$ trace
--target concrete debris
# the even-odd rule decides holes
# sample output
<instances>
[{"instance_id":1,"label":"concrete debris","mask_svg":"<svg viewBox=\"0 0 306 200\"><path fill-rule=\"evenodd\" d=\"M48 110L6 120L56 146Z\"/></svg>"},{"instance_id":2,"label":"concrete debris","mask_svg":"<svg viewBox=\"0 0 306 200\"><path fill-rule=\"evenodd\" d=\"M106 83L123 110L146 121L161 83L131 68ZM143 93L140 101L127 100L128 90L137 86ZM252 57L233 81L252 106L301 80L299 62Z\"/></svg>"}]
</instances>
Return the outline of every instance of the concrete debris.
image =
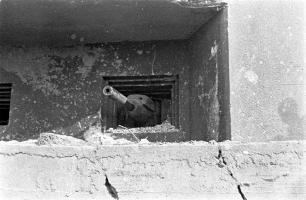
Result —
<instances>
[{"instance_id":1,"label":"concrete debris","mask_svg":"<svg viewBox=\"0 0 306 200\"><path fill-rule=\"evenodd\" d=\"M93 127L89 127L89 129L84 132L83 136L84 140L90 143L95 144L100 144L101 142L101 136L102 136L100 127L98 126L91 126Z\"/></svg>"},{"instance_id":2,"label":"concrete debris","mask_svg":"<svg viewBox=\"0 0 306 200\"><path fill-rule=\"evenodd\" d=\"M175 128L171 123L166 120L161 124L152 127L126 128L119 125L117 129L110 128L104 133L102 133L100 119L98 114L91 115L79 121L72 126L55 130L52 132L41 133L39 138L38 138L37 142L30 141L27 143L35 143L39 145L105 145L122 145L138 143L141 144L150 144L150 142L165 142L170 140L165 137L173 138L172 137L178 138L177 135L181 136L180 130Z\"/></svg>"},{"instance_id":3,"label":"concrete debris","mask_svg":"<svg viewBox=\"0 0 306 200\"><path fill-rule=\"evenodd\" d=\"M37 144L40 145L69 145L76 146L85 145L86 143L86 142L80 139L75 138L70 136L56 134L52 133L47 133L41 133L37 141Z\"/></svg>"},{"instance_id":4,"label":"concrete debris","mask_svg":"<svg viewBox=\"0 0 306 200\"><path fill-rule=\"evenodd\" d=\"M109 129L105 132L112 135L112 137L117 138L125 138L125 139L139 143L141 139L146 139L151 142L180 142L184 141L184 132L177 129L167 121L166 121L161 124L157 125L153 127L146 127L130 128L128 129L124 127L119 125L118 128L114 129Z\"/></svg>"},{"instance_id":5,"label":"concrete debris","mask_svg":"<svg viewBox=\"0 0 306 200\"><path fill-rule=\"evenodd\" d=\"M141 141L139 139L133 132L129 131L131 135L132 137L133 135L133 138L137 143ZM118 127L126 129L129 129L123 126L119 125Z\"/></svg>"},{"instance_id":6,"label":"concrete debris","mask_svg":"<svg viewBox=\"0 0 306 200\"><path fill-rule=\"evenodd\" d=\"M124 139L125 138L117 139L116 139L108 135L103 135L101 138L101 145L122 145L131 144L134 142Z\"/></svg>"},{"instance_id":7,"label":"concrete debris","mask_svg":"<svg viewBox=\"0 0 306 200\"><path fill-rule=\"evenodd\" d=\"M209 143L213 145L219 144L214 140L210 140Z\"/></svg>"},{"instance_id":8,"label":"concrete debris","mask_svg":"<svg viewBox=\"0 0 306 200\"><path fill-rule=\"evenodd\" d=\"M117 129L110 128L104 133L101 132L101 126L91 126L85 131L83 136L84 140L91 144L100 145L123 144L129 144L134 143L147 144L153 141L155 142L159 141L166 140L164 135L168 135L168 137L176 137L181 130L177 129L166 120L166 121L159 125L153 127L149 127L127 128L123 126L119 125ZM161 139L156 138L161 134Z\"/></svg>"},{"instance_id":9,"label":"concrete debris","mask_svg":"<svg viewBox=\"0 0 306 200\"><path fill-rule=\"evenodd\" d=\"M139 143L140 144L149 144L151 142L149 141L145 138L146 139L141 139Z\"/></svg>"},{"instance_id":10,"label":"concrete debris","mask_svg":"<svg viewBox=\"0 0 306 200\"><path fill-rule=\"evenodd\" d=\"M111 134L107 133L103 133L101 132L101 128L98 126L91 126L86 132L85 130L84 136L85 142L86 140L89 144L100 145L108 145L125 144L129 144L133 143L133 142L123 138L119 138L117 139L113 137L112 136Z\"/></svg>"},{"instance_id":11,"label":"concrete debris","mask_svg":"<svg viewBox=\"0 0 306 200\"><path fill-rule=\"evenodd\" d=\"M179 129L176 129L171 123L166 120L162 124L156 125L152 127L143 127L133 128L125 129L121 128L113 129L108 129L107 132L114 133L123 133L127 134L131 133L131 132L135 134L146 133L154 133L171 132L179 132Z\"/></svg>"}]
</instances>

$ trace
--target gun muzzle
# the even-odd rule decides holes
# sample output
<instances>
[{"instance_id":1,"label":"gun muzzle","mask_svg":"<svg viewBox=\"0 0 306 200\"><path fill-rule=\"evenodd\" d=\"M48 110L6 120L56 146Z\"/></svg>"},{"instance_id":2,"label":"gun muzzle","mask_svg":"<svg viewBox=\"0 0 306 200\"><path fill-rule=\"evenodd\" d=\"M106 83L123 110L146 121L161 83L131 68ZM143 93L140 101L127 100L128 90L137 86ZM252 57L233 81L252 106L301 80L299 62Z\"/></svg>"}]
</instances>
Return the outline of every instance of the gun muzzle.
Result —
<instances>
[{"instance_id":1,"label":"gun muzzle","mask_svg":"<svg viewBox=\"0 0 306 200\"><path fill-rule=\"evenodd\" d=\"M104 95L109 97L114 100L122 104L130 111L131 111L136 107L133 104L128 101L127 97L122 94L118 91L112 87L108 85L103 88L103 93Z\"/></svg>"}]
</instances>

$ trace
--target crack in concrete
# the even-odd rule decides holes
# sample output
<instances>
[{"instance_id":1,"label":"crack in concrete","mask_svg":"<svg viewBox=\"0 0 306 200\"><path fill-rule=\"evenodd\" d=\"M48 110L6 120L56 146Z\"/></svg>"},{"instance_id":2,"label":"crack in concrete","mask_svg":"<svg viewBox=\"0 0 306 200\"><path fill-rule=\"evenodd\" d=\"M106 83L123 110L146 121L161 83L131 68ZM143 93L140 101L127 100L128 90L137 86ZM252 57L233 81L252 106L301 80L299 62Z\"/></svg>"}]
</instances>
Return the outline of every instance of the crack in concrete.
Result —
<instances>
[{"instance_id":1,"label":"crack in concrete","mask_svg":"<svg viewBox=\"0 0 306 200\"><path fill-rule=\"evenodd\" d=\"M228 162L225 161L225 155L224 157L222 151L221 147L219 147L218 153L218 157L217 155L216 159L217 157L218 161L217 165L221 168L226 167L226 169L228 173L232 178L235 182L237 186L238 192L243 200L247 200L247 199L243 192L242 193L241 185L245 185L245 184L241 184L238 180L234 175L232 171L232 169L231 171L228 165ZM247 183L246 185L249 186Z\"/></svg>"},{"instance_id":2,"label":"crack in concrete","mask_svg":"<svg viewBox=\"0 0 306 200\"><path fill-rule=\"evenodd\" d=\"M219 161L217 165L221 168L225 167L227 164L226 160L225 162L225 158L222 154L222 151L220 147L218 151L218 156L215 158L219 160L217 161Z\"/></svg>"},{"instance_id":3,"label":"crack in concrete","mask_svg":"<svg viewBox=\"0 0 306 200\"><path fill-rule=\"evenodd\" d=\"M237 185L238 191L241 196L243 200L247 200L247 199L241 189L241 185Z\"/></svg>"},{"instance_id":4,"label":"crack in concrete","mask_svg":"<svg viewBox=\"0 0 306 200\"><path fill-rule=\"evenodd\" d=\"M119 200L118 192L117 192L116 188L111 185L106 174L105 175L105 185L108 191L108 192L114 199Z\"/></svg>"}]
</instances>

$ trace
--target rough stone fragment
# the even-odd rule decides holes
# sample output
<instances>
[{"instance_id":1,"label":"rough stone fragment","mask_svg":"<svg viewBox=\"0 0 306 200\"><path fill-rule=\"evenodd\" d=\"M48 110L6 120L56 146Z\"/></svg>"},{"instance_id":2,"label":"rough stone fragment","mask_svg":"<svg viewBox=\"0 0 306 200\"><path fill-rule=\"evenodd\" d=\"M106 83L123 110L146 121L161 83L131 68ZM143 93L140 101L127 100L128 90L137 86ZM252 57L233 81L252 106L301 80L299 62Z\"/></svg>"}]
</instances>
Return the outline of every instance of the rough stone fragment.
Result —
<instances>
[{"instance_id":1,"label":"rough stone fragment","mask_svg":"<svg viewBox=\"0 0 306 200\"><path fill-rule=\"evenodd\" d=\"M113 137L118 138L124 138L128 140L135 141L133 134L134 135L140 140L142 139L146 139L151 142L179 142L184 141L184 132L178 129L169 122L167 121L162 122L164 123L151 127L143 127L124 129L125 128L110 129L106 131L110 133L111 133Z\"/></svg>"},{"instance_id":2,"label":"rough stone fragment","mask_svg":"<svg viewBox=\"0 0 306 200\"><path fill-rule=\"evenodd\" d=\"M106 145L125 144L130 144L133 142L123 138L119 138L111 137L113 136L109 133L103 133L101 132L101 128L98 126L93 126L88 129L88 130L84 132L84 136L83 136L85 140L86 141L90 144L101 145Z\"/></svg>"},{"instance_id":3,"label":"rough stone fragment","mask_svg":"<svg viewBox=\"0 0 306 200\"><path fill-rule=\"evenodd\" d=\"M37 141L37 144L40 145L85 145L86 143L86 142L80 139L75 138L70 136L62 135L51 133L41 133Z\"/></svg>"}]
</instances>

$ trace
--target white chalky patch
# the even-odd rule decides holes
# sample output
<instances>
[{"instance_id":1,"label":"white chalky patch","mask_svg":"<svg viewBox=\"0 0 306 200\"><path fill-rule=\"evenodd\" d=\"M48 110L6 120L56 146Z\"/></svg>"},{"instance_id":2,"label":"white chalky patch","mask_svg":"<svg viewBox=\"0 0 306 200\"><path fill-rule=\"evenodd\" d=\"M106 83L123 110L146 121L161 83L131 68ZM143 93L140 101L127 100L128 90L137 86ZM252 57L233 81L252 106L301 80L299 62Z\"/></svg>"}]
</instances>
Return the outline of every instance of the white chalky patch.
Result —
<instances>
[{"instance_id":1,"label":"white chalky patch","mask_svg":"<svg viewBox=\"0 0 306 200\"><path fill-rule=\"evenodd\" d=\"M258 76L255 72L251 71L247 71L244 73L244 77L250 82L254 84L257 84L258 80Z\"/></svg>"}]
</instances>

